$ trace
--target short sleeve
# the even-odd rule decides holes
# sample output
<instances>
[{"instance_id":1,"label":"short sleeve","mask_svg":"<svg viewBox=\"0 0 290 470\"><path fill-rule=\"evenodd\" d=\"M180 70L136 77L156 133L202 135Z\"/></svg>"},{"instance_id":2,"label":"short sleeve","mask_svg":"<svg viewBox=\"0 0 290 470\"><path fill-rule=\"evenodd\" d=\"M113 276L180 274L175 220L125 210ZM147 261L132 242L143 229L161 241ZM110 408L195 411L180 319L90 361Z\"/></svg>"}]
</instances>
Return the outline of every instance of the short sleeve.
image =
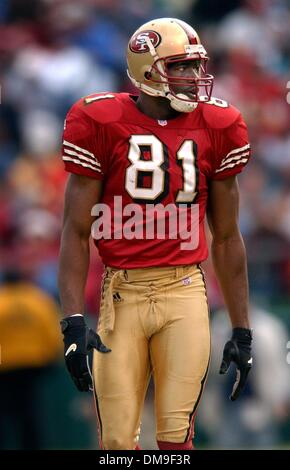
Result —
<instances>
[{"instance_id":1,"label":"short sleeve","mask_svg":"<svg viewBox=\"0 0 290 470\"><path fill-rule=\"evenodd\" d=\"M250 146L248 136L247 127L240 113L239 116L233 124L227 128L219 131L219 137L217 138L215 150L215 159L214 170L212 175L212 179L223 179L232 176L241 172L246 164L247 164L250 157Z\"/></svg>"},{"instance_id":2,"label":"short sleeve","mask_svg":"<svg viewBox=\"0 0 290 470\"><path fill-rule=\"evenodd\" d=\"M102 138L101 131L98 124L84 113L76 104L71 108L66 117L64 126L62 150L62 157L66 171L95 178L101 180L104 178L105 168L104 156L102 152Z\"/></svg>"}]
</instances>

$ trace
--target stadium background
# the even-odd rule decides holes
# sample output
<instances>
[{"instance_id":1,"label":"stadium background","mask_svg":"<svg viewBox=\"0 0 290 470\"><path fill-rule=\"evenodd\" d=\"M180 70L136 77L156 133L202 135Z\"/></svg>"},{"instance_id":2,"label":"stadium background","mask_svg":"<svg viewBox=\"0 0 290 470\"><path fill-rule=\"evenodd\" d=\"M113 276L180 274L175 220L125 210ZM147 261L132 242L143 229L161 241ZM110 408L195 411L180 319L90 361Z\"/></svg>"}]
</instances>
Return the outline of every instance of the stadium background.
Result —
<instances>
[{"instance_id":1,"label":"stadium background","mask_svg":"<svg viewBox=\"0 0 290 470\"><path fill-rule=\"evenodd\" d=\"M214 96L225 99L240 108L248 125L253 151L252 161L239 179L241 194L240 224L247 248L252 307L256 319L255 326L260 336L257 346L260 359L244 398L231 406L228 400L228 382L212 373L197 422L197 444L204 448L247 447L290 447L290 366L287 362L287 342L290 337L290 134L290 0L142 0L82 0L0 0L0 80L1 86L0 135L0 281L4 286L6 273L12 269L58 301L57 284L57 268L64 190L66 178L59 151L64 117L71 104L80 97L96 91L134 91L126 76L125 52L128 38L140 24L154 17L171 16L185 20L198 30L211 58L209 69L215 75ZM76 392L65 370L59 348L55 345L55 357L47 362L44 373L39 377L35 402L38 419L40 448L96 448L97 442L93 405L90 397ZM215 335L213 348L216 362L220 360L222 343L218 342L226 330L221 310L223 306L210 261L205 264ZM94 325L97 310L102 264L94 252L87 287L87 311ZM151 385L144 410L142 440L144 448L155 448ZM8 412L7 423L0 419L0 448L21 448L16 421L10 424ZM227 425L235 437L234 441L224 432ZM6 370L2 360L0 367L0 380ZM1 402L1 407L13 406ZM11 372L19 368L16 363Z\"/></svg>"}]
</instances>

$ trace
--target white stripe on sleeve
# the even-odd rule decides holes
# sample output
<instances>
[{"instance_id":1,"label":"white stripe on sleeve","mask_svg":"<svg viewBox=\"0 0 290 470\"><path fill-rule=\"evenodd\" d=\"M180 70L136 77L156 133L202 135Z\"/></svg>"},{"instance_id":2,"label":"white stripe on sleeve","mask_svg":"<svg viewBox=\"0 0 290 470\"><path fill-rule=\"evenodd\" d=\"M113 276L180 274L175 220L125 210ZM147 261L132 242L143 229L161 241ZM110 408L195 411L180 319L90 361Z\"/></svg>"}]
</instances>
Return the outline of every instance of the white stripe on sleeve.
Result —
<instances>
[{"instance_id":1,"label":"white stripe on sleeve","mask_svg":"<svg viewBox=\"0 0 290 470\"><path fill-rule=\"evenodd\" d=\"M62 159L65 161L73 162L74 163L82 166L85 167L89 168L97 172L101 173L101 169L97 167L92 166L92 165L85 163L81 161L67 156L63 156Z\"/></svg>"},{"instance_id":2,"label":"white stripe on sleeve","mask_svg":"<svg viewBox=\"0 0 290 470\"><path fill-rule=\"evenodd\" d=\"M88 162L94 166L100 167L101 166L99 162L90 158L86 157L83 155L72 150L67 150L69 149L64 148L64 153L69 155L77 157L79 160L83 160L87 162Z\"/></svg>"},{"instance_id":3,"label":"white stripe on sleeve","mask_svg":"<svg viewBox=\"0 0 290 470\"><path fill-rule=\"evenodd\" d=\"M240 153L240 154L229 158L225 161L222 164L221 162L220 168L229 163L232 162L240 160L243 157L249 157L250 153L249 151L245 151L247 152Z\"/></svg>"},{"instance_id":4,"label":"white stripe on sleeve","mask_svg":"<svg viewBox=\"0 0 290 470\"><path fill-rule=\"evenodd\" d=\"M225 169L232 168L237 165L241 164L242 163L246 163L248 160L248 158L241 158L240 160L236 161L216 170L215 173L218 173L225 170Z\"/></svg>"},{"instance_id":5,"label":"white stripe on sleeve","mask_svg":"<svg viewBox=\"0 0 290 470\"><path fill-rule=\"evenodd\" d=\"M250 149L250 144L246 144L245 146L235 149L229 152L222 161L221 164L223 164L231 155L235 155L236 154L244 151Z\"/></svg>"}]
</instances>

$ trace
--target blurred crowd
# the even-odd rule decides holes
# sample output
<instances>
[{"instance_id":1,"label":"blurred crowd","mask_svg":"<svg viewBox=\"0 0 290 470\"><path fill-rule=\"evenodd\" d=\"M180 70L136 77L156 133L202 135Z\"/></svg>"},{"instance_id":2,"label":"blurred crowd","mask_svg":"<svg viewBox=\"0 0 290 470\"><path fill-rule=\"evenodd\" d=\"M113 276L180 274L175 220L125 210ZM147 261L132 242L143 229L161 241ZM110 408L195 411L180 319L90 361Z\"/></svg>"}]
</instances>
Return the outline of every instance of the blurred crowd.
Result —
<instances>
[{"instance_id":1,"label":"blurred crowd","mask_svg":"<svg viewBox=\"0 0 290 470\"><path fill-rule=\"evenodd\" d=\"M252 300L271 310L272 314L283 320L286 328L290 328L289 307L290 285L290 0L142 0L81 0L0 0L0 72L1 94L0 117L0 283L7 270L17 267L22 276L34 283L57 300L57 266L63 204L63 194L67 176L64 171L60 153L60 146L64 117L73 102L89 93L103 91L134 91L127 77L125 53L128 39L138 26L151 18L165 16L178 17L188 22L197 29L211 58L209 68L216 78L213 95L229 101L241 110L248 125L252 147L252 160L245 172L239 177L241 192L241 227L247 247ZM94 249L87 290L87 311L96 314L102 265ZM207 266L210 301L213 311L223 306L210 261Z\"/></svg>"}]
</instances>

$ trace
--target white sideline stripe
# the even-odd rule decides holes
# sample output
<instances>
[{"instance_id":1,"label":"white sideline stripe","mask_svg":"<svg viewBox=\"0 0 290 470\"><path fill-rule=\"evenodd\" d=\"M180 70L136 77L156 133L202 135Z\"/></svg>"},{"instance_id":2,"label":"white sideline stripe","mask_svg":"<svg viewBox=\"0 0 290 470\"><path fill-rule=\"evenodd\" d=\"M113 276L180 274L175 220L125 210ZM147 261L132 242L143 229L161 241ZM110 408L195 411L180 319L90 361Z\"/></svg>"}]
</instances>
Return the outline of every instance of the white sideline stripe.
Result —
<instances>
[{"instance_id":1,"label":"white sideline stripe","mask_svg":"<svg viewBox=\"0 0 290 470\"><path fill-rule=\"evenodd\" d=\"M246 163L248 160L248 158L243 158L233 163L227 165L222 168L218 169L215 173L217 173L222 171L228 168L232 168L237 165L242 163Z\"/></svg>"},{"instance_id":2,"label":"white sideline stripe","mask_svg":"<svg viewBox=\"0 0 290 470\"><path fill-rule=\"evenodd\" d=\"M93 157L94 160L95 158L94 154L80 147L69 142L65 140L64 139L63 144L69 147L71 147L85 154L85 155L89 155L89 156Z\"/></svg>"},{"instance_id":3,"label":"white sideline stripe","mask_svg":"<svg viewBox=\"0 0 290 470\"><path fill-rule=\"evenodd\" d=\"M222 163L226 160L232 155L246 150L250 148L250 144L248 144L240 148L235 149L229 152L222 161L221 163Z\"/></svg>"},{"instance_id":4,"label":"white sideline stripe","mask_svg":"<svg viewBox=\"0 0 290 470\"><path fill-rule=\"evenodd\" d=\"M248 151L243 153L242 153L236 156L232 157L229 158L220 165L221 167L227 164L232 161L238 160L242 157L245 157L250 155L250 152Z\"/></svg>"},{"instance_id":5,"label":"white sideline stripe","mask_svg":"<svg viewBox=\"0 0 290 470\"><path fill-rule=\"evenodd\" d=\"M93 160L87 157L83 156L83 155L71 150L64 148L64 152L70 155L72 155L78 157L79 157L80 160L84 160L89 162L93 165L99 166L99 167L101 166L99 162L95 160Z\"/></svg>"},{"instance_id":6,"label":"white sideline stripe","mask_svg":"<svg viewBox=\"0 0 290 470\"><path fill-rule=\"evenodd\" d=\"M101 170L98 168L91 166L93 165L87 164L85 163L80 161L66 156L62 156L62 159L65 161L70 161L76 164L80 165L84 167L87 167L93 170L101 173Z\"/></svg>"}]
</instances>

